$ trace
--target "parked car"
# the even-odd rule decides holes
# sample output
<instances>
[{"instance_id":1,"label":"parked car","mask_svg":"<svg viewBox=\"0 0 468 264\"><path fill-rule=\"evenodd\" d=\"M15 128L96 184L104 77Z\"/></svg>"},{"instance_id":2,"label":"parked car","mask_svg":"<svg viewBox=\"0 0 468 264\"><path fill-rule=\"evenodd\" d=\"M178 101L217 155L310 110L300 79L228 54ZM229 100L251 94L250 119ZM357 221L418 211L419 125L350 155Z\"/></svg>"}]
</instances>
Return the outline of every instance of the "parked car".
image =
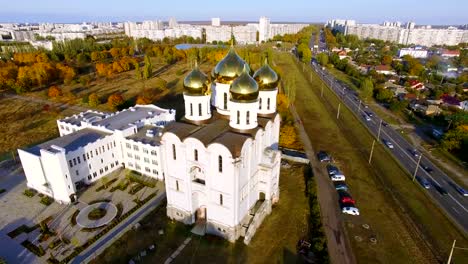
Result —
<instances>
[{"instance_id":1,"label":"parked car","mask_svg":"<svg viewBox=\"0 0 468 264\"><path fill-rule=\"evenodd\" d=\"M327 173L328 171L329 176L334 175L338 173L339 173L339 169L334 165L330 164L328 164L326 168L327 168Z\"/></svg>"},{"instance_id":2,"label":"parked car","mask_svg":"<svg viewBox=\"0 0 468 264\"><path fill-rule=\"evenodd\" d=\"M365 112L369 117L373 117L373 116L372 112L366 111Z\"/></svg>"},{"instance_id":3,"label":"parked car","mask_svg":"<svg viewBox=\"0 0 468 264\"><path fill-rule=\"evenodd\" d=\"M426 165L421 165L421 166L426 172L431 173L433 172L433 169L430 167Z\"/></svg>"},{"instance_id":4,"label":"parked car","mask_svg":"<svg viewBox=\"0 0 468 264\"><path fill-rule=\"evenodd\" d=\"M338 191L339 199L340 203L345 204L350 204L354 205L355 203L355 201L348 192L344 191Z\"/></svg>"},{"instance_id":5,"label":"parked car","mask_svg":"<svg viewBox=\"0 0 468 264\"><path fill-rule=\"evenodd\" d=\"M364 117L366 121L371 121L371 118L366 114L362 116Z\"/></svg>"},{"instance_id":6,"label":"parked car","mask_svg":"<svg viewBox=\"0 0 468 264\"><path fill-rule=\"evenodd\" d=\"M430 189L430 185L429 181L425 178L420 176L416 176L416 180L426 189Z\"/></svg>"},{"instance_id":7,"label":"parked car","mask_svg":"<svg viewBox=\"0 0 468 264\"><path fill-rule=\"evenodd\" d=\"M348 190L348 186L343 182L339 182L335 184L335 188L337 191L341 190L346 191Z\"/></svg>"},{"instance_id":8,"label":"parked car","mask_svg":"<svg viewBox=\"0 0 468 264\"><path fill-rule=\"evenodd\" d=\"M384 139L383 142L388 148L393 149L394 148L393 144L389 141Z\"/></svg>"},{"instance_id":9,"label":"parked car","mask_svg":"<svg viewBox=\"0 0 468 264\"><path fill-rule=\"evenodd\" d=\"M327 152L323 151L319 151L317 154L318 160L321 162L331 162L331 157Z\"/></svg>"},{"instance_id":10,"label":"parked car","mask_svg":"<svg viewBox=\"0 0 468 264\"><path fill-rule=\"evenodd\" d=\"M359 215L359 211L358 208L350 206L345 206L347 207L343 207L342 210L343 213L351 215Z\"/></svg>"},{"instance_id":11,"label":"parked car","mask_svg":"<svg viewBox=\"0 0 468 264\"><path fill-rule=\"evenodd\" d=\"M341 172L337 172L339 173L330 176L330 179L333 181L345 181L345 177Z\"/></svg>"},{"instance_id":12,"label":"parked car","mask_svg":"<svg viewBox=\"0 0 468 264\"><path fill-rule=\"evenodd\" d=\"M440 185L434 182L433 185L436 190L442 195L448 195L448 193L445 188L444 188Z\"/></svg>"}]
</instances>

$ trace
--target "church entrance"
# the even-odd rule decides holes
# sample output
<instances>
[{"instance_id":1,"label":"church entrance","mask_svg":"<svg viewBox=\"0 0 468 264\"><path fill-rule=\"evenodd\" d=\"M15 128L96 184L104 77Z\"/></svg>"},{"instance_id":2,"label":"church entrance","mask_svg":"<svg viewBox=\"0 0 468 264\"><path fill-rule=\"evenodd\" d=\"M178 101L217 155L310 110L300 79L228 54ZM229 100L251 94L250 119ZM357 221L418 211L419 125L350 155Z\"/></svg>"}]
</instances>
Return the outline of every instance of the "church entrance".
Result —
<instances>
[{"instance_id":1,"label":"church entrance","mask_svg":"<svg viewBox=\"0 0 468 264\"><path fill-rule=\"evenodd\" d=\"M206 207L204 206L202 206L198 208L195 213L195 222L198 224L205 224L206 222Z\"/></svg>"}]
</instances>

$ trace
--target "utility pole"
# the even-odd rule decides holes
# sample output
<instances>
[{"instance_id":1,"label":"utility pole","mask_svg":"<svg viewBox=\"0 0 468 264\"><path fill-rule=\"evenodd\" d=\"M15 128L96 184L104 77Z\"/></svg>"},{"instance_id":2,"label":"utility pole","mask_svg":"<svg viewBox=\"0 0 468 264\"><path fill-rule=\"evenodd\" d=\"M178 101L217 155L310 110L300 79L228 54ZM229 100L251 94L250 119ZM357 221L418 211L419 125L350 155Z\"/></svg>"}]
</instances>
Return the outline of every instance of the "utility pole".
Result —
<instances>
[{"instance_id":1,"label":"utility pole","mask_svg":"<svg viewBox=\"0 0 468 264\"><path fill-rule=\"evenodd\" d=\"M420 154L418 160L414 173L413 177L413 181L414 181L419 167L420 161L422 157L422 154Z\"/></svg>"},{"instance_id":2,"label":"utility pole","mask_svg":"<svg viewBox=\"0 0 468 264\"><path fill-rule=\"evenodd\" d=\"M447 263L448 264L450 264L452 257L456 242L456 240L454 240L453 243L449 256Z\"/></svg>"},{"instance_id":3,"label":"utility pole","mask_svg":"<svg viewBox=\"0 0 468 264\"><path fill-rule=\"evenodd\" d=\"M359 100L358 109L358 113L359 115L360 111L361 100Z\"/></svg>"},{"instance_id":4,"label":"utility pole","mask_svg":"<svg viewBox=\"0 0 468 264\"><path fill-rule=\"evenodd\" d=\"M368 163L371 164L371 160L373 155L373 152L375 144L375 140L374 138L372 145L370 154L369 158Z\"/></svg>"},{"instance_id":5,"label":"utility pole","mask_svg":"<svg viewBox=\"0 0 468 264\"><path fill-rule=\"evenodd\" d=\"M324 85L322 80L321 85L321 96L323 99L323 95Z\"/></svg>"},{"instance_id":6,"label":"utility pole","mask_svg":"<svg viewBox=\"0 0 468 264\"><path fill-rule=\"evenodd\" d=\"M339 102L337 114L337 119L339 119L340 111L341 102L340 104Z\"/></svg>"},{"instance_id":7,"label":"utility pole","mask_svg":"<svg viewBox=\"0 0 468 264\"><path fill-rule=\"evenodd\" d=\"M379 124L378 135L377 140L380 140L380 136L382 123L382 119L381 119Z\"/></svg>"}]
</instances>

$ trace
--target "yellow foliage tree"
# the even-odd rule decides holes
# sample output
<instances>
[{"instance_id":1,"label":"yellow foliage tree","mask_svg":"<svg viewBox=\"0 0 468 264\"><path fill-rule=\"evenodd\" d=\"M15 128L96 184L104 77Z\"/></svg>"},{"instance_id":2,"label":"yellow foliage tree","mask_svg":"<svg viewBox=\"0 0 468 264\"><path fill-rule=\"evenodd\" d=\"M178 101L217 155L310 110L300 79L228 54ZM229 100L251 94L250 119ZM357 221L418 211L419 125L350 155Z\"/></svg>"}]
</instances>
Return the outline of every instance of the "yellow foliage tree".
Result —
<instances>
[{"instance_id":1,"label":"yellow foliage tree","mask_svg":"<svg viewBox=\"0 0 468 264\"><path fill-rule=\"evenodd\" d=\"M124 103L124 99L121 94L114 93L108 97L108 99L107 103L109 107L111 110L115 110Z\"/></svg>"},{"instance_id":2,"label":"yellow foliage tree","mask_svg":"<svg viewBox=\"0 0 468 264\"><path fill-rule=\"evenodd\" d=\"M56 98L62 95L62 90L58 87L54 85L55 86L51 86L48 91L48 96L51 98Z\"/></svg>"}]
</instances>

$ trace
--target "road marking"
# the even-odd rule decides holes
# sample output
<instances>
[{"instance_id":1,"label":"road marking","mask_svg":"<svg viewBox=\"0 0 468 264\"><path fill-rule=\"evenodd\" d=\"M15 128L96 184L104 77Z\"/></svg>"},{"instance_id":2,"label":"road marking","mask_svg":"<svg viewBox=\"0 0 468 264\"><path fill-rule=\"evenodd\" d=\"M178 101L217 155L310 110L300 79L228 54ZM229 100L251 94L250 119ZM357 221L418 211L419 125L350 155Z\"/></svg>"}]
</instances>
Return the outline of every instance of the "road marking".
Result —
<instances>
[{"instance_id":1,"label":"road marking","mask_svg":"<svg viewBox=\"0 0 468 264\"><path fill-rule=\"evenodd\" d=\"M450 194L448 195L461 207L467 212L468 212L468 210L459 202Z\"/></svg>"},{"instance_id":2,"label":"road marking","mask_svg":"<svg viewBox=\"0 0 468 264\"><path fill-rule=\"evenodd\" d=\"M458 210L453 207L452 208L456 213L460 214Z\"/></svg>"}]
</instances>

